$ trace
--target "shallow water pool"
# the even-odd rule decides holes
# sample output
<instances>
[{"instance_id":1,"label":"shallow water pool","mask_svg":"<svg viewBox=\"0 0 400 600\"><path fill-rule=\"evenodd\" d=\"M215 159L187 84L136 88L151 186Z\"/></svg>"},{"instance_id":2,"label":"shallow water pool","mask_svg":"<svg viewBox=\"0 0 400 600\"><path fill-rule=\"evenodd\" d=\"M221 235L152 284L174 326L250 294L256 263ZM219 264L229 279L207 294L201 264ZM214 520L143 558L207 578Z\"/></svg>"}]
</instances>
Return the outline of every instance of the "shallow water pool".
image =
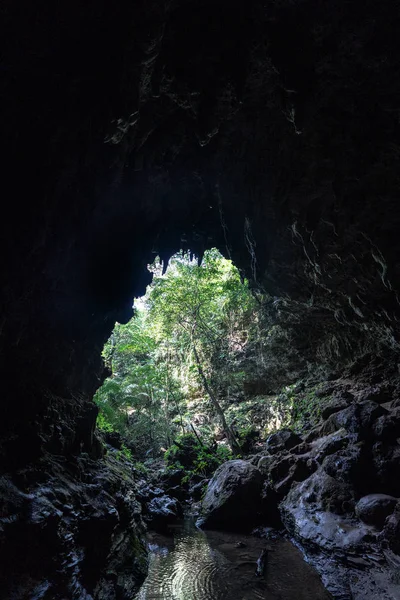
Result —
<instances>
[{"instance_id":1,"label":"shallow water pool","mask_svg":"<svg viewBox=\"0 0 400 600\"><path fill-rule=\"evenodd\" d=\"M187 521L173 530L171 536L149 535L149 546L150 560L148 577L134 600L325 600L331 599L313 568L305 562L299 550L286 539L280 538L269 540L236 534L221 532L205 532L198 529L191 521ZM256 562L264 548L268 548L264 577L256 577Z\"/></svg>"}]
</instances>

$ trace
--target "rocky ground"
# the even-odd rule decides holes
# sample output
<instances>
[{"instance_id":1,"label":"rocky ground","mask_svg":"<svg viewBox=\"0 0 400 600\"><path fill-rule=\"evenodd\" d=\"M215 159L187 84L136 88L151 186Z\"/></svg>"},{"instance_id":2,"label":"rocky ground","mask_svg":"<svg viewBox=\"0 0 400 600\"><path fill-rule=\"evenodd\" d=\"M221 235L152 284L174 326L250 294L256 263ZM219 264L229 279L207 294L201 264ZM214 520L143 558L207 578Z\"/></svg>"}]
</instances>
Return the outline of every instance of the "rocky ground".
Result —
<instances>
[{"instance_id":1,"label":"rocky ground","mask_svg":"<svg viewBox=\"0 0 400 600\"><path fill-rule=\"evenodd\" d=\"M11 600L40 599L63 600L67 598L108 600L112 598L131 599L147 573L147 553L144 541L145 528L141 515L141 505L135 496L137 475L129 464L116 458L112 453L103 460L93 460L83 454L67 461L64 457L45 456L34 473L30 468L19 471L13 482L7 475L0 478L0 558L1 562L0 597Z\"/></svg>"},{"instance_id":2,"label":"rocky ground","mask_svg":"<svg viewBox=\"0 0 400 600\"><path fill-rule=\"evenodd\" d=\"M391 395L385 386L352 387L349 381L340 380L327 383L321 398L321 417L317 426L302 435L298 435L289 430L282 430L269 436L262 451L243 460L228 461L218 469L209 484L203 500L200 523L203 527L237 529L238 525L249 528L257 522L284 528L302 549L321 574L325 584L335 598L365 600L393 600L400 597L400 486L399 482L400 452L400 415L398 398Z\"/></svg>"}]
</instances>

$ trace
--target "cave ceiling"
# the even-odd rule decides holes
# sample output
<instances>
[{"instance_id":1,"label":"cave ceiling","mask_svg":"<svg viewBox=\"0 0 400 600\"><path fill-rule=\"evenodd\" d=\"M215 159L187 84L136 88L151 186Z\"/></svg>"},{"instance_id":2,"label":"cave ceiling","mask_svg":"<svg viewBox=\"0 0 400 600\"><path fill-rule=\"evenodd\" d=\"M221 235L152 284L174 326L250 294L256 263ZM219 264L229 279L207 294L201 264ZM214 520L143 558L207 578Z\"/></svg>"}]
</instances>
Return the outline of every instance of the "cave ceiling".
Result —
<instances>
[{"instance_id":1,"label":"cave ceiling","mask_svg":"<svg viewBox=\"0 0 400 600\"><path fill-rule=\"evenodd\" d=\"M2 121L5 145L2 235L2 351L4 376L15 381L22 367L30 378L63 395L74 389L90 395L102 379L100 351L116 320L125 323L132 314L132 297L143 294L150 279L146 266L158 254L164 259L183 247L199 253L215 245L300 325L317 321L319 331L357 332L362 340L373 338L392 350L397 350L399 303L398 297L399 165L399 8L396 2L273 0L242 3L199 1L141 2L68 2L35 4L6 2L3 9L4 47L2 95L5 100Z\"/></svg>"}]
</instances>

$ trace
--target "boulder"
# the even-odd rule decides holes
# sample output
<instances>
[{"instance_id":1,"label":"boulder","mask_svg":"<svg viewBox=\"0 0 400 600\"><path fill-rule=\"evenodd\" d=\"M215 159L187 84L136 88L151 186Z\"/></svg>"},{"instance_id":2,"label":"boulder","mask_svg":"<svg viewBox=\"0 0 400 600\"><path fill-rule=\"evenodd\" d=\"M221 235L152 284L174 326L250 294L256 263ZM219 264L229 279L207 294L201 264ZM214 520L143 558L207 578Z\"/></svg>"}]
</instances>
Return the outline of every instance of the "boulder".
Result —
<instances>
[{"instance_id":1,"label":"boulder","mask_svg":"<svg viewBox=\"0 0 400 600\"><path fill-rule=\"evenodd\" d=\"M287 455L282 458L276 458L275 460L271 465L269 473L270 479L273 484L274 484L286 477L289 472L290 468L294 465L296 461L296 457L293 455Z\"/></svg>"},{"instance_id":2,"label":"boulder","mask_svg":"<svg viewBox=\"0 0 400 600\"><path fill-rule=\"evenodd\" d=\"M231 460L221 465L216 471L208 485L206 493L202 503L202 517L199 523L203 527L219 529L245 529L255 524L261 507L261 494L263 477L259 470L248 462L243 460Z\"/></svg>"},{"instance_id":3,"label":"boulder","mask_svg":"<svg viewBox=\"0 0 400 600\"><path fill-rule=\"evenodd\" d=\"M382 532L380 537L381 541L385 542L390 549L397 554L400 555L400 501L399 501L391 515L386 519L384 528Z\"/></svg>"},{"instance_id":4,"label":"boulder","mask_svg":"<svg viewBox=\"0 0 400 600\"><path fill-rule=\"evenodd\" d=\"M400 397L396 397L391 403L390 407L391 409L400 408Z\"/></svg>"},{"instance_id":5,"label":"boulder","mask_svg":"<svg viewBox=\"0 0 400 600\"><path fill-rule=\"evenodd\" d=\"M393 400L392 393L387 389L383 387L375 386L363 392L360 396L360 400L365 401L372 401L379 404L384 404Z\"/></svg>"},{"instance_id":6,"label":"boulder","mask_svg":"<svg viewBox=\"0 0 400 600\"><path fill-rule=\"evenodd\" d=\"M206 479L205 479L193 484L189 489L188 493L190 497L191 498L195 501L196 501L200 500L202 496L206 486L210 480Z\"/></svg>"},{"instance_id":7,"label":"boulder","mask_svg":"<svg viewBox=\"0 0 400 600\"><path fill-rule=\"evenodd\" d=\"M266 447L270 454L275 454L281 451L285 450L289 450L302 443L303 441L301 437L292 431L288 429L283 429L271 435L267 438Z\"/></svg>"},{"instance_id":8,"label":"boulder","mask_svg":"<svg viewBox=\"0 0 400 600\"><path fill-rule=\"evenodd\" d=\"M353 404L345 409L330 415L320 429L320 434L325 435L329 434L343 428L349 433L355 434L361 439L371 436L373 423L380 417L388 412L381 406L373 401L368 400L360 403Z\"/></svg>"},{"instance_id":9,"label":"boulder","mask_svg":"<svg viewBox=\"0 0 400 600\"><path fill-rule=\"evenodd\" d=\"M371 464L368 447L364 442L355 444L351 444L346 448L326 457L322 463L322 469L330 476L344 483L348 484L355 490L358 495L364 495L376 489L376 481L374 475L374 469L371 468Z\"/></svg>"},{"instance_id":10,"label":"boulder","mask_svg":"<svg viewBox=\"0 0 400 600\"><path fill-rule=\"evenodd\" d=\"M286 528L295 538L308 545L323 548L327 550L346 549L359 544L369 531L368 526L364 525L360 526L359 521L352 522L351 518L344 514L350 512L354 503L351 487L330 477L320 469L305 481L291 488L289 493L280 505L280 510L282 521Z\"/></svg>"},{"instance_id":11,"label":"boulder","mask_svg":"<svg viewBox=\"0 0 400 600\"><path fill-rule=\"evenodd\" d=\"M348 392L344 391L335 395L334 397L327 400L322 404L321 411L321 416L324 421L331 415L347 408L352 400L354 400L354 396Z\"/></svg>"},{"instance_id":12,"label":"boulder","mask_svg":"<svg viewBox=\"0 0 400 600\"><path fill-rule=\"evenodd\" d=\"M321 469L315 472L307 479L298 485L292 488L288 496L283 502L285 504L296 503L302 496L302 502L316 510L323 511L329 511L338 514L345 514L354 503L354 494L351 486L343 482L337 480L330 476Z\"/></svg>"},{"instance_id":13,"label":"boulder","mask_svg":"<svg viewBox=\"0 0 400 600\"><path fill-rule=\"evenodd\" d=\"M400 445L397 443L386 443L386 441L378 441L373 445L372 452L373 459L372 463L375 468L375 474L378 487L374 489L379 489L381 492L398 497L400 494L400 479L399 475L400 471Z\"/></svg>"},{"instance_id":14,"label":"boulder","mask_svg":"<svg viewBox=\"0 0 400 600\"><path fill-rule=\"evenodd\" d=\"M153 530L158 531L166 531L170 525L174 524L178 519L182 517L182 510L181 506L177 500L168 496L164 495L153 498L147 505L146 510L145 520Z\"/></svg>"},{"instance_id":15,"label":"boulder","mask_svg":"<svg viewBox=\"0 0 400 600\"><path fill-rule=\"evenodd\" d=\"M386 518L391 514L392 514L397 503L397 499L392 496L381 494L370 494L363 497L357 502L355 509L356 515L365 523L379 527L383 527Z\"/></svg>"},{"instance_id":16,"label":"boulder","mask_svg":"<svg viewBox=\"0 0 400 600\"><path fill-rule=\"evenodd\" d=\"M182 469L171 469L169 468L162 474L160 480L162 486L166 488L169 487L173 487L181 484L182 479L185 473Z\"/></svg>"},{"instance_id":17,"label":"boulder","mask_svg":"<svg viewBox=\"0 0 400 600\"><path fill-rule=\"evenodd\" d=\"M341 450L347 446L349 442L349 438L347 433L345 429L341 429L335 432L317 440L316 441L313 446L314 455L317 462L321 463L325 457L335 453Z\"/></svg>"},{"instance_id":18,"label":"boulder","mask_svg":"<svg viewBox=\"0 0 400 600\"><path fill-rule=\"evenodd\" d=\"M310 444L306 442L303 442L298 445L294 447L290 450L290 453L299 455L306 454L310 452L312 448Z\"/></svg>"},{"instance_id":19,"label":"boulder","mask_svg":"<svg viewBox=\"0 0 400 600\"><path fill-rule=\"evenodd\" d=\"M374 438L388 442L392 442L399 438L400 438L400 408L397 408L389 413L381 416L374 422L373 428Z\"/></svg>"},{"instance_id":20,"label":"boulder","mask_svg":"<svg viewBox=\"0 0 400 600\"><path fill-rule=\"evenodd\" d=\"M293 483L298 483L303 481L313 473L317 468L317 464L313 458L300 457L291 467L286 477L280 481L275 486L275 490L282 499L289 491Z\"/></svg>"},{"instance_id":21,"label":"boulder","mask_svg":"<svg viewBox=\"0 0 400 600\"><path fill-rule=\"evenodd\" d=\"M257 465L258 470L264 475L267 475L269 472L271 467L274 462L274 457L270 455L265 455L260 458L258 458Z\"/></svg>"}]
</instances>

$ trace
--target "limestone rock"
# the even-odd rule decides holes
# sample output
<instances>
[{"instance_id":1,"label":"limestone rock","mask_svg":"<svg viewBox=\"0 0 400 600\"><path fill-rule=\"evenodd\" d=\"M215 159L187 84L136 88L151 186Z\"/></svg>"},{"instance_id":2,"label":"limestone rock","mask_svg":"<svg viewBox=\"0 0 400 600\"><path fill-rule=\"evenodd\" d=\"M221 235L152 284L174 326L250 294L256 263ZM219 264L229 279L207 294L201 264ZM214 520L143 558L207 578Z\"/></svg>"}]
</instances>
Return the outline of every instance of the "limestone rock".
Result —
<instances>
[{"instance_id":1,"label":"limestone rock","mask_svg":"<svg viewBox=\"0 0 400 600\"><path fill-rule=\"evenodd\" d=\"M370 436L373 424L378 418L387 413L385 409L377 403L368 400L363 402L349 406L345 409L330 415L321 428L321 433L327 435L343 428L350 433L357 434L361 439Z\"/></svg>"},{"instance_id":2,"label":"limestone rock","mask_svg":"<svg viewBox=\"0 0 400 600\"><path fill-rule=\"evenodd\" d=\"M349 403L354 399L353 395L347 392L342 392L329 400L324 402L321 409L321 416L324 421L331 415L344 409L348 407Z\"/></svg>"},{"instance_id":3,"label":"limestone rock","mask_svg":"<svg viewBox=\"0 0 400 600\"><path fill-rule=\"evenodd\" d=\"M153 498L149 503L147 507L147 514L145 518L151 528L157 531L164 531L168 529L168 526L176 522L182 515L182 509L177 499L176 498L172 498L166 495Z\"/></svg>"},{"instance_id":4,"label":"limestone rock","mask_svg":"<svg viewBox=\"0 0 400 600\"><path fill-rule=\"evenodd\" d=\"M386 519L393 511L397 503L397 499L391 496L383 494L371 494L361 498L357 503L355 509L356 514L360 519L366 523L380 527L382 527Z\"/></svg>"},{"instance_id":5,"label":"limestone rock","mask_svg":"<svg viewBox=\"0 0 400 600\"><path fill-rule=\"evenodd\" d=\"M381 416L375 421L373 428L374 437L379 440L383 440L387 443L388 442L392 442L398 438L400 438L400 408L396 408L389 413Z\"/></svg>"},{"instance_id":6,"label":"limestone rock","mask_svg":"<svg viewBox=\"0 0 400 600\"><path fill-rule=\"evenodd\" d=\"M303 441L301 437L295 433L288 429L283 429L271 435L267 438L266 447L270 454L275 454L280 451L285 450L289 450L294 447L302 443Z\"/></svg>"},{"instance_id":7,"label":"limestone rock","mask_svg":"<svg viewBox=\"0 0 400 600\"><path fill-rule=\"evenodd\" d=\"M345 429L341 429L315 441L313 448L315 454L315 458L318 462L322 462L325 457L334 453L346 447L349 441L348 435Z\"/></svg>"},{"instance_id":8,"label":"limestone rock","mask_svg":"<svg viewBox=\"0 0 400 600\"><path fill-rule=\"evenodd\" d=\"M265 455L258 459L257 463L257 467L260 472L264 475L267 475L274 461L274 460L273 456L269 455Z\"/></svg>"},{"instance_id":9,"label":"limestone rock","mask_svg":"<svg viewBox=\"0 0 400 600\"><path fill-rule=\"evenodd\" d=\"M374 468L376 472L375 474L378 488L375 488L384 493L396 496L396 497L400 496L400 480L399 476L400 468L400 446L396 443L387 443L383 441L378 441L373 445L372 452L372 468Z\"/></svg>"},{"instance_id":10,"label":"limestone rock","mask_svg":"<svg viewBox=\"0 0 400 600\"><path fill-rule=\"evenodd\" d=\"M381 540L388 544L389 548L394 552L400 556L400 501L399 501L391 515L386 519L385 525L383 530L381 534Z\"/></svg>"},{"instance_id":11,"label":"limestone rock","mask_svg":"<svg viewBox=\"0 0 400 600\"><path fill-rule=\"evenodd\" d=\"M233 460L225 463L218 468L208 485L206 493L202 503L202 526L209 528L227 529L232 528L243 528L255 522L261 503L261 493L263 478L259 470L248 462L243 460Z\"/></svg>"}]
</instances>

